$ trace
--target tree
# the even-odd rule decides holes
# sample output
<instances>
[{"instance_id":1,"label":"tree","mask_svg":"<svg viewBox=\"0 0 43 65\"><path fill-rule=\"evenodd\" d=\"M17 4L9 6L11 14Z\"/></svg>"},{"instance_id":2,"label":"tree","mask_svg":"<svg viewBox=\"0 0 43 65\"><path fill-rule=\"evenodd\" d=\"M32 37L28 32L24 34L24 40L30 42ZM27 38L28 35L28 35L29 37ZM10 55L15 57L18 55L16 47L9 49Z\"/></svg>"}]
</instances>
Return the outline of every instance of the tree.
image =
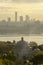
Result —
<instances>
[{"instance_id":1,"label":"tree","mask_svg":"<svg viewBox=\"0 0 43 65\"><path fill-rule=\"evenodd\" d=\"M38 48L43 51L43 44L41 45L39 45Z\"/></svg>"},{"instance_id":2,"label":"tree","mask_svg":"<svg viewBox=\"0 0 43 65\"><path fill-rule=\"evenodd\" d=\"M43 64L43 51L41 51L37 53L31 58L31 60L29 61L33 62L33 65Z\"/></svg>"}]
</instances>

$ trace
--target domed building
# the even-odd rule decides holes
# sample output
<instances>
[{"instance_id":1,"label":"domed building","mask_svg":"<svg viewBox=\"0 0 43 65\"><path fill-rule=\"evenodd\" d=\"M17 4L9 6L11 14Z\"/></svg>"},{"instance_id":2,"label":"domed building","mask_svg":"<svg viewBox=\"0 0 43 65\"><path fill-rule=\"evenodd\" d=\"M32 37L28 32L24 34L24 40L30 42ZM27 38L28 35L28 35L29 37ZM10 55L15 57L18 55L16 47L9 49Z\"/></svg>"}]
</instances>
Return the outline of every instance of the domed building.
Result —
<instances>
[{"instance_id":1,"label":"domed building","mask_svg":"<svg viewBox=\"0 0 43 65\"><path fill-rule=\"evenodd\" d=\"M18 54L19 58L26 57L28 56L28 50L29 52L28 47L29 49L28 44L29 46L28 42L24 41L23 36L20 41L18 41L15 47L16 54Z\"/></svg>"},{"instance_id":2,"label":"domed building","mask_svg":"<svg viewBox=\"0 0 43 65\"><path fill-rule=\"evenodd\" d=\"M41 50L37 48L37 43L33 42L29 43L25 41L24 40L23 36L20 41L19 40L15 46L15 53L18 55L19 59L26 58L26 59L32 57L32 55L33 55Z\"/></svg>"}]
</instances>

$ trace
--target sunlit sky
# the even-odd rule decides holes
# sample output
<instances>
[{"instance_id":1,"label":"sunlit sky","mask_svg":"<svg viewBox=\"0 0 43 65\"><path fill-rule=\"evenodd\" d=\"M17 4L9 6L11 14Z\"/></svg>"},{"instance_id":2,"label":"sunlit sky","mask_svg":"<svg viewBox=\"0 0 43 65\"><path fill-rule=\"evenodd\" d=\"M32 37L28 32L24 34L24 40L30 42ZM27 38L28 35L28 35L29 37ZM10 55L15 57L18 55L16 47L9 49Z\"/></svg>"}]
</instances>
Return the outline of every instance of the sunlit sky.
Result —
<instances>
[{"instance_id":1,"label":"sunlit sky","mask_svg":"<svg viewBox=\"0 0 43 65\"><path fill-rule=\"evenodd\" d=\"M25 15L29 15L31 19L36 19L43 20L43 0L0 0L0 20L5 19L6 21L8 17L11 17L11 20L14 20L15 18L15 11L19 12L18 13L18 20L20 15L22 15L24 18L25 20Z\"/></svg>"}]
</instances>

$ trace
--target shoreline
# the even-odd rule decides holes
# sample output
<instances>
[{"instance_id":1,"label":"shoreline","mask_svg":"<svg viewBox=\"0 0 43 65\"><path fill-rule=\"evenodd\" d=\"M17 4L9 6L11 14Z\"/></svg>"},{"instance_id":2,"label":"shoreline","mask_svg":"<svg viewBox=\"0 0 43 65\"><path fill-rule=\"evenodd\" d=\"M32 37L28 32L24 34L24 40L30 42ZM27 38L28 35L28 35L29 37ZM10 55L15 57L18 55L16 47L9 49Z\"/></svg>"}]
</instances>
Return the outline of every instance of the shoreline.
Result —
<instances>
[{"instance_id":1,"label":"shoreline","mask_svg":"<svg viewBox=\"0 0 43 65\"><path fill-rule=\"evenodd\" d=\"M43 36L43 34L6 34L4 35L0 35L0 37L13 37L24 36Z\"/></svg>"}]
</instances>

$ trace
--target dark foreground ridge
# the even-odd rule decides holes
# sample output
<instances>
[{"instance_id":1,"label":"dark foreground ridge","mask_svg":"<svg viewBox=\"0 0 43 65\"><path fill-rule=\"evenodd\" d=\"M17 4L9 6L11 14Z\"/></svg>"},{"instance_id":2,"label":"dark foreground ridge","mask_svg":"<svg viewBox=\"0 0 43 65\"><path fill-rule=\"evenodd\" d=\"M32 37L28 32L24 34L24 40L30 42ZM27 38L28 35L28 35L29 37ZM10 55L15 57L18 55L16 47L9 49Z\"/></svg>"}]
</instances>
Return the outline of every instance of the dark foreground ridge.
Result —
<instances>
[{"instance_id":1,"label":"dark foreground ridge","mask_svg":"<svg viewBox=\"0 0 43 65\"><path fill-rule=\"evenodd\" d=\"M23 37L22 36L21 40L16 42L14 39L13 42L9 41L0 41L0 65L41 65L42 64L43 65L43 44L39 45L35 42L33 41L32 41L29 43L25 41Z\"/></svg>"}]
</instances>

